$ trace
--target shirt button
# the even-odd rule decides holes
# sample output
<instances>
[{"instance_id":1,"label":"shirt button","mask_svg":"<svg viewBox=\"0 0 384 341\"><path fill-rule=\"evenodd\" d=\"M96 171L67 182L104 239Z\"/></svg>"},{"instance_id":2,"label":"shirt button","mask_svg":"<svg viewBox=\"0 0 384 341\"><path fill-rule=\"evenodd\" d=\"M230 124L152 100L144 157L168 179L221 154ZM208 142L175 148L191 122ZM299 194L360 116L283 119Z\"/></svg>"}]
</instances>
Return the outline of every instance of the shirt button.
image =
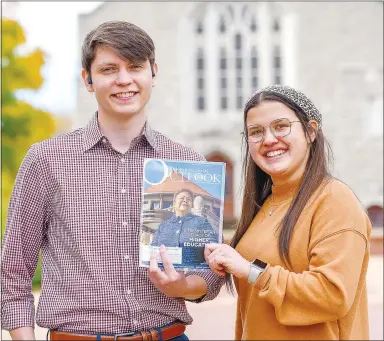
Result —
<instances>
[{"instance_id":1,"label":"shirt button","mask_svg":"<svg viewBox=\"0 0 384 341\"><path fill-rule=\"evenodd\" d=\"M128 255L124 255L124 259L127 260L131 259L130 258L130 256Z\"/></svg>"},{"instance_id":2,"label":"shirt button","mask_svg":"<svg viewBox=\"0 0 384 341\"><path fill-rule=\"evenodd\" d=\"M122 158L120 159L123 164L125 161L125 160L126 159Z\"/></svg>"},{"instance_id":3,"label":"shirt button","mask_svg":"<svg viewBox=\"0 0 384 341\"><path fill-rule=\"evenodd\" d=\"M127 190L123 188L122 190L121 188L121 193L123 193L123 194L127 192Z\"/></svg>"},{"instance_id":4,"label":"shirt button","mask_svg":"<svg viewBox=\"0 0 384 341\"><path fill-rule=\"evenodd\" d=\"M128 296L129 294L130 296L132 292L129 288L127 291Z\"/></svg>"},{"instance_id":5,"label":"shirt button","mask_svg":"<svg viewBox=\"0 0 384 341\"><path fill-rule=\"evenodd\" d=\"M128 226L128 224L125 220L124 222L122 222L123 227L124 226Z\"/></svg>"},{"instance_id":6,"label":"shirt button","mask_svg":"<svg viewBox=\"0 0 384 341\"><path fill-rule=\"evenodd\" d=\"M133 320L133 323L134 325L138 325L139 322L137 320Z\"/></svg>"},{"instance_id":7,"label":"shirt button","mask_svg":"<svg viewBox=\"0 0 384 341\"><path fill-rule=\"evenodd\" d=\"M104 137L102 140L103 143L106 143L107 141L106 137L105 139Z\"/></svg>"}]
</instances>

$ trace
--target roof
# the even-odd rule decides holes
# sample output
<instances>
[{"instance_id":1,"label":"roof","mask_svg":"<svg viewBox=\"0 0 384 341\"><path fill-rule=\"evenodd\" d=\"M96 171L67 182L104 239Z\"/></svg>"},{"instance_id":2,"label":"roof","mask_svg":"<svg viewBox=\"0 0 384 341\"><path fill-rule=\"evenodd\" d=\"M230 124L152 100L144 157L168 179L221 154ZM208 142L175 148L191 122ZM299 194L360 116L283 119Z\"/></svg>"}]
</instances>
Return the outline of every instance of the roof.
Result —
<instances>
[{"instance_id":1,"label":"roof","mask_svg":"<svg viewBox=\"0 0 384 341\"><path fill-rule=\"evenodd\" d=\"M214 197L214 196L197 185L193 182L186 179L179 173L172 170L169 176L160 184L154 185L146 189L144 193L173 193L177 191L182 188L189 189L195 194L197 194L205 196Z\"/></svg>"}]
</instances>

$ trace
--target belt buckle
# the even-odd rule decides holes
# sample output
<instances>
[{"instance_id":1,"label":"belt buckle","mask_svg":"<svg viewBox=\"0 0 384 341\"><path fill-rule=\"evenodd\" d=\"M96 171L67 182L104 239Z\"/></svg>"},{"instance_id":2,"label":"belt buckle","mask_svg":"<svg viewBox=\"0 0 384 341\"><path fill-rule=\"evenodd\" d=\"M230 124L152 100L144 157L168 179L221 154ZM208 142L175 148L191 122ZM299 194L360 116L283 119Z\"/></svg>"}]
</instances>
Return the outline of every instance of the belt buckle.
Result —
<instances>
[{"instance_id":1,"label":"belt buckle","mask_svg":"<svg viewBox=\"0 0 384 341\"><path fill-rule=\"evenodd\" d=\"M114 335L114 339L112 340L117 341L118 341L118 338L121 337L133 336L136 333L134 332L127 332L129 333L124 333L116 334Z\"/></svg>"}]
</instances>

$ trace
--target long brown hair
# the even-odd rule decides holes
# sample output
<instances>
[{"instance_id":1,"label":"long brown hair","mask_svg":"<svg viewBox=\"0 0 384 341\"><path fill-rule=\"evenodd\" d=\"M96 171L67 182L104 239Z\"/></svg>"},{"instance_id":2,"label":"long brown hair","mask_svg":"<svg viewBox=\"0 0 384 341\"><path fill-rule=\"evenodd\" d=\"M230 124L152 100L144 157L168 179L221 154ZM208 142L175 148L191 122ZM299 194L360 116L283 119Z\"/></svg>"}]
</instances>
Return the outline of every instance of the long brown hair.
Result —
<instances>
[{"instance_id":1,"label":"long brown hair","mask_svg":"<svg viewBox=\"0 0 384 341\"><path fill-rule=\"evenodd\" d=\"M329 165L333 162L332 150L320 127L317 131L315 140L311 143L309 155L303 176L297 192L279 226L279 256L288 268L292 266L289 253L290 242L295 225L306 204L311 196L321 184L332 177L329 170ZM235 233L233 237L230 245L235 248L265 201L272 192L272 178L266 173L255 163L250 155L248 144L243 137L243 172L242 179L243 197L241 215L240 219L237 224ZM248 101L244 110L244 136L246 136L246 126L247 114L250 109L257 106L263 101L271 100L281 102L287 106L295 112L302 125L306 135L309 139L311 127L308 124L308 119L300 107L290 100L285 97L278 94L266 91L257 94ZM228 290L233 293L234 292L232 280L232 275L226 274L226 285Z\"/></svg>"}]
</instances>

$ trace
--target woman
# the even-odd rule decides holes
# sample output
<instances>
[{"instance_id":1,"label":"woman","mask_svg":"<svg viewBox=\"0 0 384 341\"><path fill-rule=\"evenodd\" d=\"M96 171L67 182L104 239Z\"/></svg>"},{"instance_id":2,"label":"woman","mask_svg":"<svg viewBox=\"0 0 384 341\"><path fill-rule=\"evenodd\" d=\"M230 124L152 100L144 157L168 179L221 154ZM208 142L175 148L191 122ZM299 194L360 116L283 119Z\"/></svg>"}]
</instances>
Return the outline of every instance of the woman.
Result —
<instances>
[{"instance_id":1,"label":"woman","mask_svg":"<svg viewBox=\"0 0 384 341\"><path fill-rule=\"evenodd\" d=\"M247 101L244 112L244 135L247 142L244 161L244 174L245 182L241 217L231 245L213 244L206 247L206 259L212 271L222 275L227 274L227 285L232 289L231 274L234 278L238 297L235 339L289 339L293 340L328 339L369 339L366 284L366 274L369 257L369 239L371 227L369 219L350 188L329 174L327 145L321 129L322 117L311 101L303 94L287 86L276 85L259 90Z\"/></svg>"},{"instance_id":2,"label":"woman","mask_svg":"<svg viewBox=\"0 0 384 341\"><path fill-rule=\"evenodd\" d=\"M195 215L191 213L194 194L189 189L181 188L174 195L173 205L174 209L174 215L161 223L155 233L151 244L152 246L183 247L183 263L188 264L199 264L205 262L204 255L204 244L195 240L202 240L208 242L218 242L218 236L213 229L207 218L201 216Z\"/></svg>"}]
</instances>

